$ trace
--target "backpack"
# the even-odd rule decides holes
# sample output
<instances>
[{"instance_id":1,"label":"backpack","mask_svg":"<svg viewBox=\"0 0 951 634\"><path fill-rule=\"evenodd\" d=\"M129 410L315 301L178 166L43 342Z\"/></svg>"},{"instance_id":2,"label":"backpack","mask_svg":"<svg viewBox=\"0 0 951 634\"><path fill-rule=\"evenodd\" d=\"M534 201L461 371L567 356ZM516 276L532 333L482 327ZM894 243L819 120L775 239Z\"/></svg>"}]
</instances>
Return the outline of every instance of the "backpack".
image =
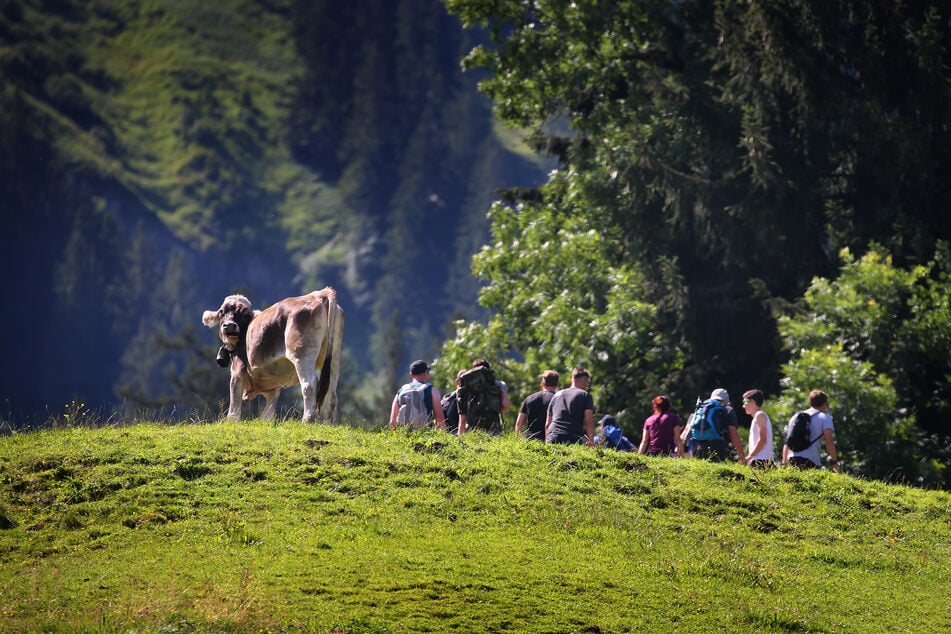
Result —
<instances>
[{"instance_id":1,"label":"backpack","mask_svg":"<svg viewBox=\"0 0 951 634\"><path fill-rule=\"evenodd\" d=\"M788 424L785 433L784 443L790 449L795 452L801 452L810 448L814 443L820 439L822 434L811 440L811 423L812 415L805 411L800 411L793 415Z\"/></svg>"},{"instance_id":2,"label":"backpack","mask_svg":"<svg viewBox=\"0 0 951 634\"><path fill-rule=\"evenodd\" d=\"M457 392L454 391L442 396L440 404L443 414L445 423L448 431L455 431L458 426L459 413L458 408Z\"/></svg>"},{"instance_id":3,"label":"backpack","mask_svg":"<svg viewBox=\"0 0 951 634\"><path fill-rule=\"evenodd\" d=\"M603 429L603 441L606 446L621 451L636 451L637 449L629 439L623 435L622 429L616 426L610 425L606 425Z\"/></svg>"},{"instance_id":4,"label":"backpack","mask_svg":"<svg viewBox=\"0 0 951 634\"><path fill-rule=\"evenodd\" d=\"M695 412L691 429L691 439L698 441L708 441L722 438L722 432L725 426L724 419L726 413L725 406L717 399L708 399L700 403Z\"/></svg>"},{"instance_id":5,"label":"backpack","mask_svg":"<svg viewBox=\"0 0 951 634\"><path fill-rule=\"evenodd\" d=\"M461 403L460 410L466 413L468 426L472 428L480 428L486 430L496 430L500 425L500 414L502 406L501 389L495 379L494 372L488 367L481 366L469 370L460 377L460 385L457 391L457 397Z\"/></svg>"},{"instance_id":6,"label":"backpack","mask_svg":"<svg viewBox=\"0 0 951 634\"><path fill-rule=\"evenodd\" d=\"M431 384L418 383L405 386L398 396L399 409L396 422L414 427L425 427L430 419L429 410L426 403L427 392L433 388Z\"/></svg>"}]
</instances>

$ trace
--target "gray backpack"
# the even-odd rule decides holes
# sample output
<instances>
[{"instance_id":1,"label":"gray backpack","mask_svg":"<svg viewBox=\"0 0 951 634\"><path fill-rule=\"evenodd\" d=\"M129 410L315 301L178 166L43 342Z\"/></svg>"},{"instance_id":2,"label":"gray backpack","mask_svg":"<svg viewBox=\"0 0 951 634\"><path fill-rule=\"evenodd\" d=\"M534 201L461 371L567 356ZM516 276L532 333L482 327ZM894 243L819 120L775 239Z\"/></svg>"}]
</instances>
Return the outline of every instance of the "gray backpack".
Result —
<instances>
[{"instance_id":1,"label":"gray backpack","mask_svg":"<svg viewBox=\"0 0 951 634\"><path fill-rule=\"evenodd\" d=\"M403 390L398 397L399 408L396 423L418 428L426 427L431 417L426 402L429 390L433 388L431 384L419 384Z\"/></svg>"}]
</instances>

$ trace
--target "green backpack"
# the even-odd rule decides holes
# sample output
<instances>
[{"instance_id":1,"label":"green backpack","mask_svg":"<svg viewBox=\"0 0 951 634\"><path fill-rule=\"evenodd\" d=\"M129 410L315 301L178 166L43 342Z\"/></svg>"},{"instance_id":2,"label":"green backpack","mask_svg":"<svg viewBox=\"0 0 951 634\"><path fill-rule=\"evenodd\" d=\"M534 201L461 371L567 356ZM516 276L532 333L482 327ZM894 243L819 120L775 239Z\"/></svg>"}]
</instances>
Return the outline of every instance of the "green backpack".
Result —
<instances>
[{"instance_id":1,"label":"green backpack","mask_svg":"<svg viewBox=\"0 0 951 634\"><path fill-rule=\"evenodd\" d=\"M494 373L490 368L482 366L467 371L460 378L460 385L457 391L459 401L462 405L459 410L466 412L468 427L486 430L497 430L500 426L500 414L502 406L502 400L501 389L496 382Z\"/></svg>"}]
</instances>

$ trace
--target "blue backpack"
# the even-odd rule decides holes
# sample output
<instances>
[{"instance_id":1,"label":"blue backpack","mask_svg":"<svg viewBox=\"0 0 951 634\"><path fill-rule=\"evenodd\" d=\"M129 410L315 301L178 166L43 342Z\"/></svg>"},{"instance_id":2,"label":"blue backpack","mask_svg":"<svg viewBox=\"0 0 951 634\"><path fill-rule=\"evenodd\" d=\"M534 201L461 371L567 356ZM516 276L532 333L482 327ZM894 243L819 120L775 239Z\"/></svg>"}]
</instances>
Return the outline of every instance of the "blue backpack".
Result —
<instances>
[{"instance_id":1,"label":"blue backpack","mask_svg":"<svg viewBox=\"0 0 951 634\"><path fill-rule=\"evenodd\" d=\"M613 425L603 425L604 439L598 439L597 437L595 441L602 440L606 446L620 451L625 451L632 452L638 449L623 433L622 429Z\"/></svg>"},{"instance_id":2,"label":"blue backpack","mask_svg":"<svg viewBox=\"0 0 951 634\"><path fill-rule=\"evenodd\" d=\"M724 428L724 417L726 413L724 405L718 400L714 399L709 399L702 402L697 408L694 414L694 421L691 430L691 439L698 441L707 441L716 440L722 438L722 432Z\"/></svg>"}]
</instances>

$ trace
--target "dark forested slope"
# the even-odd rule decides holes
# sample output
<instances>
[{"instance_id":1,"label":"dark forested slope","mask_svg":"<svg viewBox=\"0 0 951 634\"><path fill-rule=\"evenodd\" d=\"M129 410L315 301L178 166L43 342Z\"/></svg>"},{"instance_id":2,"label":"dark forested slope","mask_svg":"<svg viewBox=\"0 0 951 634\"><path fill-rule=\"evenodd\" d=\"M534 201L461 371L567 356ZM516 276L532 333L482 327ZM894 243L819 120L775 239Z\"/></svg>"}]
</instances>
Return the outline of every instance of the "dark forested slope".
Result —
<instances>
[{"instance_id":1,"label":"dark forested slope","mask_svg":"<svg viewBox=\"0 0 951 634\"><path fill-rule=\"evenodd\" d=\"M216 408L227 378L213 365L214 335L201 328L197 316L230 292L243 291L258 305L327 284L337 285L348 313L344 407L358 414L371 412L391 389L408 358L433 355L453 314L475 312L475 283L469 275L469 258L486 237L485 209L496 187L534 183L541 178L538 166L503 147L474 78L462 76L458 59L472 44L438 1L373 0L354 7L328 2L230 0L222 3L41 0L3 0L0 9L0 204L3 210L0 261L10 280L0 330L9 359L0 372L4 416L41 418L75 399L91 406L124 401L132 405Z\"/></svg>"}]
</instances>

